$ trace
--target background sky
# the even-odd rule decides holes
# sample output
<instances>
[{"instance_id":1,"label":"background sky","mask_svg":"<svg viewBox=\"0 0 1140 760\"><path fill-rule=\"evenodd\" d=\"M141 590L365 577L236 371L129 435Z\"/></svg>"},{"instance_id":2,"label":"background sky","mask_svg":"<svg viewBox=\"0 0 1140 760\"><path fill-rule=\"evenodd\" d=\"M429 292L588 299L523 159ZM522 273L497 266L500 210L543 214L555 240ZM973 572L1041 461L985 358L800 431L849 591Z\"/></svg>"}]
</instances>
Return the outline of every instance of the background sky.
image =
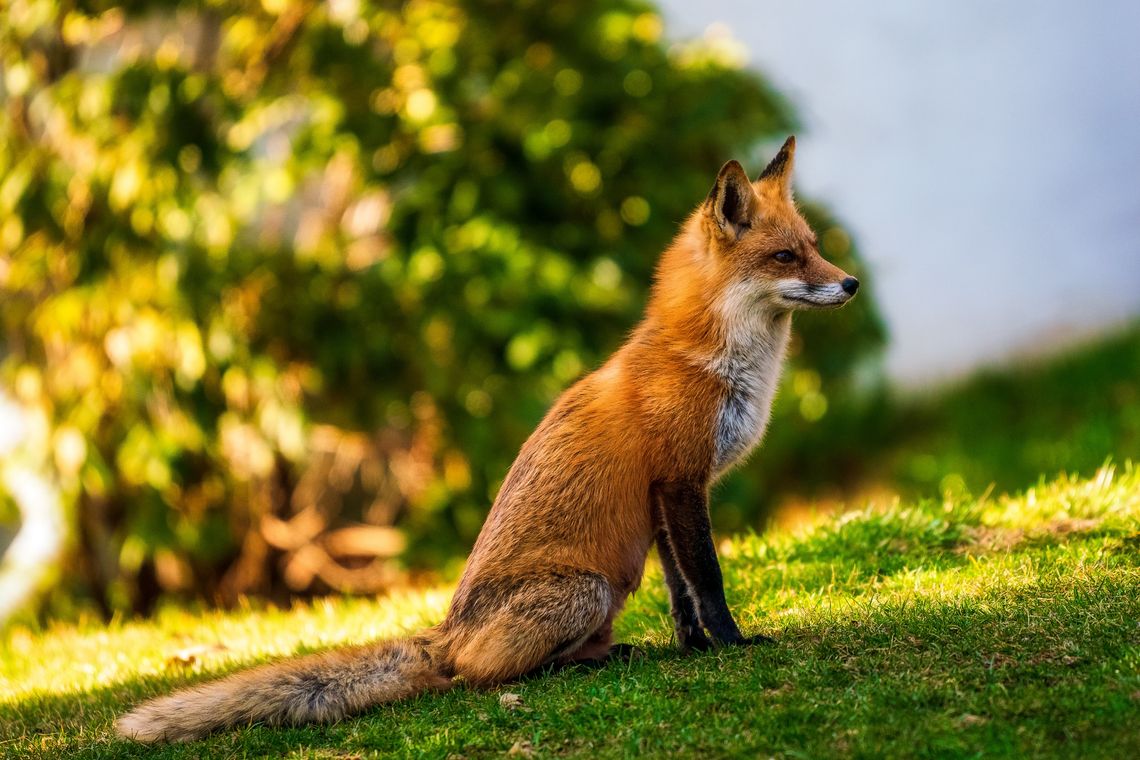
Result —
<instances>
[{"instance_id":1,"label":"background sky","mask_svg":"<svg viewBox=\"0 0 1140 760\"><path fill-rule=\"evenodd\" d=\"M664 0L663 7L674 37L696 36L719 22L748 48L750 65L760 68L795 104L804 123L797 154L800 189L827 202L850 227L873 270L864 276L875 288L892 335L886 366L891 379L908 386L964 374L978 366L1055 350L1140 315L1140 3L1121 1L1076 4L1053 0L1011 0L998 4L980 0L851 2L743 0Z\"/></svg>"}]
</instances>

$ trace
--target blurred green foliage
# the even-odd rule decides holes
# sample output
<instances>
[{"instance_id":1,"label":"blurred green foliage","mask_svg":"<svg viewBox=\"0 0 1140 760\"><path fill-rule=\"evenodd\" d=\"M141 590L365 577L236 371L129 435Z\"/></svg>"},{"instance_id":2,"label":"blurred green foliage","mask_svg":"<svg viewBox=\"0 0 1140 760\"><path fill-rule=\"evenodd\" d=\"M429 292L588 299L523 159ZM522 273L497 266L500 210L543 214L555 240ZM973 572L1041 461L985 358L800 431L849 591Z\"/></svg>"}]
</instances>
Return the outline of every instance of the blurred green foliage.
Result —
<instances>
[{"instance_id":1,"label":"blurred green foliage","mask_svg":"<svg viewBox=\"0 0 1140 760\"><path fill-rule=\"evenodd\" d=\"M799 430L794 447L782 429L771 430L767 444L784 453L781 471L762 468L756 475L773 491L802 500L851 500L862 490L869 497L977 496L992 488L999 493L1020 491L1062 473L1090 478L1107 460L1140 462L1140 325L1136 324L1058 357L982 372L951 387L939 387L936 391L901 395L882 388L835 409L825 424Z\"/></svg>"},{"instance_id":2,"label":"blurred green foliage","mask_svg":"<svg viewBox=\"0 0 1140 760\"><path fill-rule=\"evenodd\" d=\"M468 548L518 447L560 390L612 352L638 317L657 255L729 156L761 164L761 148L781 139L795 126L789 108L758 75L741 69L740 51L727 39L668 45L653 7L637 1L295 2L51 2L12 0L0 29L4 114L0 121L0 381L29 413L68 501L76 538L65 592L91 595L104 610L145 609L165 590L230 602L243 594L381 588L407 568L439 566ZM884 338L869 293L842 314L800 320L789 379L772 427L796 433L817 425ZM725 527L756 524L765 506L762 472L751 467L730 484ZM829 256L849 270L859 270L849 238L821 209L805 204ZM788 452L769 448L762 467L778 470ZM399 532L336 533L360 523Z\"/></svg>"}]
</instances>

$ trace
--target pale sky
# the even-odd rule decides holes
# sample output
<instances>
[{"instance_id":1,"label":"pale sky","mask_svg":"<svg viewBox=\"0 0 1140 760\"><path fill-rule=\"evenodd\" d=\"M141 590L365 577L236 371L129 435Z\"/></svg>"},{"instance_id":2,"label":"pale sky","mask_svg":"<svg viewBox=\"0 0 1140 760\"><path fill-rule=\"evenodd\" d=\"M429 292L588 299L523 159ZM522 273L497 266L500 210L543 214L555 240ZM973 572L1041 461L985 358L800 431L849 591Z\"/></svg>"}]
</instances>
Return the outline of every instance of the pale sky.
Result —
<instances>
[{"instance_id":1,"label":"pale sky","mask_svg":"<svg viewBox=\"0 0 1140 760\"><path fill-rule=\"evenodd\" d=\"M798 188L826 202L850 228L870 265L863 278L873 285L893 337L886 361L889 376L906 386L961 375L978 366L1044 352L1140 316L1140 2L1115 0L1081 4L1051 0L960 0L851 2L744 0L662 0L672 38L696 36L721 21L749 49L749 60L793 101L805 126L797 140Z\"/></svg>"}]
</instances>

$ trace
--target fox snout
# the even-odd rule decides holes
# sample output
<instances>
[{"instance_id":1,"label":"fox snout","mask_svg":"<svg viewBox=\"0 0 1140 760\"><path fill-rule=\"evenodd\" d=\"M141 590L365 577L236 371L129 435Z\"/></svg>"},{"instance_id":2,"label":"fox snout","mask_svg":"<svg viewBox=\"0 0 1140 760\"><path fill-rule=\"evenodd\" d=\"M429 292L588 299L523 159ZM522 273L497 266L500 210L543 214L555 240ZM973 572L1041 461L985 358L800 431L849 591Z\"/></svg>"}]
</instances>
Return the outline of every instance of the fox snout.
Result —
<instances>
[{"instance_id":1,"label":"fox snout","mask_svg":"<svg viewBox=\"0 0 1140 760\"><path fill-rule=\"evenodd\" d=\"M780 300L788 307L794 309L825 309L841 307L853 298L859 287L859 280L844 273L840 279L822 283L813 283L791 278L781 280L776 283L776 291Z\"/></svg>"}]
</instances>

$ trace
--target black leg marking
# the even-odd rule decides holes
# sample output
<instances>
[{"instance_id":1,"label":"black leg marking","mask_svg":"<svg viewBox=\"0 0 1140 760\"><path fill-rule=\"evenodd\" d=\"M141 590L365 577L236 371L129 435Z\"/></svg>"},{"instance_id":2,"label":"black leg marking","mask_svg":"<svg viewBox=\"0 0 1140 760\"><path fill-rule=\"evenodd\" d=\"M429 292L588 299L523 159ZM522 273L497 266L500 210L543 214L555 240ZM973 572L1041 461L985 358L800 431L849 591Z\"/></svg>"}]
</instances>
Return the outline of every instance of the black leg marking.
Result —
<instances>
[{"instance_id":1,"label":"black leg marking","mask_svg":"<svg viewBox=\"0 0 1140 760\"><path fill-rule=\"evenodd\" d=\"M669 591L674 629L678 645L684 651L692 650L703 651L711 648L712 644L701 626L690 592L678 567L664 527L657 534L656 542L665 580Z\"/></svg>"},{"instance_id":2,"label":"black leg marking","mask_svg":"<svg viewBox=\"0 0 1140 760\"><path fill-rule=\"evenodd\" d=\"M776 639L762 634L754 634L754 635L746 637L743 643L750 646L759 645L773 645L778 643Z\"/></svg>"},{"instance_id":3,"label":"black leg marking","mask_svg":"<svg viewBox=\"0 0 1140 760\"><path fill-rule=\"evenodd\" d=\"M694 483L665 483L657 485L661 514L672 555L693 601L700 622L717 645L740 645L746 642L728 608L724 592L723 579L712 538L705 488Z\"/></svg>"}]
</instances>

